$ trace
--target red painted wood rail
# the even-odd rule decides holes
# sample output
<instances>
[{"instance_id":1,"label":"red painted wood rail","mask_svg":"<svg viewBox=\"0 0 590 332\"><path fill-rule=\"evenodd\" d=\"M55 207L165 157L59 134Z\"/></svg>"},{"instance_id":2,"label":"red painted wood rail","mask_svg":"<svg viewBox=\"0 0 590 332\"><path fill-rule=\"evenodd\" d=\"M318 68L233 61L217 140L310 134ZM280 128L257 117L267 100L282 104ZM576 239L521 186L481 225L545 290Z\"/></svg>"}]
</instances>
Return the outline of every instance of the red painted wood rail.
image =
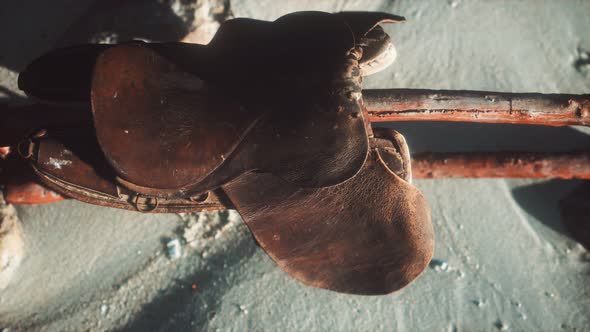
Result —
<instances>
[{"instance_id":1,"label":"red painted wood rail","mask_svg":"<svg viewBox=\"0 0 590 332\"><path fill-rule=\"evenodd\" d=\"M539 125L548 126L590 125L590 95L486 92L482 91L464 91L408 89L363 90L364 103L372 122L421 121L440 121ZM413 178L528 178L561 179L590 179L590 150L569 152L518 152L424 153L413 156ZM40 128L45 122L54 124L63 120L64 124L86 121L91 112L82 112L79 107L42 107L34 103L21 108L3 107L4 119L12 119L0 122L0 136L4 142L30 132L31 127ZM7 202L14 204L39 204L60 201L62 197L26 177L21 181L4 181L4 196ZM9 149L2 148L0 157L7 157Z\"/></svg>"},{"instance_id":2,"label":"red painted wood rail","mask_svg":"<svg viewBox=\"0 0 590 332\"><path fill-rule=\"evenodd\" d=\"M363 90L363 96L364 104L370 116L371 122L420 121L437 121L524 124L549 126L590 125L590 95L519 93L506 93L479 91L400 89L379 89L377 90Z\"/></svg>"}]
</instances>

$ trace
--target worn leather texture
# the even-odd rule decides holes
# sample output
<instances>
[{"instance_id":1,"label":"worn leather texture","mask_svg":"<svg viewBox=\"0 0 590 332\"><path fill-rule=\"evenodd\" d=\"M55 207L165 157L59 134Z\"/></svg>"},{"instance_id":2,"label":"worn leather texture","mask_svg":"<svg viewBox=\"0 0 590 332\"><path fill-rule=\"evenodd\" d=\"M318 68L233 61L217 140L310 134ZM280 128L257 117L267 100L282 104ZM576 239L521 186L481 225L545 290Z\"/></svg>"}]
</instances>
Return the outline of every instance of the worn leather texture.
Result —
<instances>
[{"instance_id":1,"label":"worn leather texture","mask_svg":"<svg viewBox=\"0 0 590 332\"><path fill-rule=\"evenodd\" d=\"M151 49L139 43L112 47L98 57L93 76L91 97L94 125L99 143L109 163L121 178L135 185L160 190L186 187L199 182L221 164L229 156L263 112L242 106L239 100L224 97L223 93L200 78L183 71Z\"/></svg>"},{"instance_id":2,"label":"worn leather texture","mask_svg":"<svg viewBox=\"0 0 590 332\"><path fill-rule=\"evenodd\" d=\"M166 213L196 212L234 208L221 190L213 190L199 195L174 198L162 198L148 197L128 189L117 183L115 171L111 168L101 151L95 136L89 128L81 128L77 130L60 131L49 130L45 137L41 137L34 140L34 153L32 157L32 164L40 180L48 187L64 195L87 203L143 212Z\"/></svg>"},{"instance_id":3,"label":"worn leather texture","mask_svg":"<svg viewBox=\"0 0 590 332\"><path fill-rule=\"evenodd\" d=\"M54 123L19 145L42 181L55 191L88 203L143 212L192 212L230 208L236 208L263 249L289 274L308 285L354 294L386 294L404 287L423 271L433 255L433 234L429 208L422 194L412 185L409 150L402 135L392 130L372 129L362 102L362 76L377 71L394 60L391 41L378 24L403 21L401 17L379 13L338 13L303 12L286 15L273 22L237 18L224 23L209 45L134 42L118 45L87 45L54 51L33 62L19 77L19 86L30 95L52 104L74 104L82 115L73 127ZM71 69L58 78L51 67L72 61Z\"/></svg>"},{"instance_id":4,"label":"worn leather texture","mask_svg":"<svg viewBox=\"0 0 590 332\"><path fill-rule=\"evenodd\" d=\"M421 193L390 170L381 158L379 149L373 149L360 172L353 178L339 185L316 189L299 188L271 174L250 172L223 186L224 190L235 205L259 244L280 267L297 279L309 285L348 293L377 295L389 293L402 288L411 282L425 269L433 255L434 237L428 205Z\"/></svg>"}]
</instances>

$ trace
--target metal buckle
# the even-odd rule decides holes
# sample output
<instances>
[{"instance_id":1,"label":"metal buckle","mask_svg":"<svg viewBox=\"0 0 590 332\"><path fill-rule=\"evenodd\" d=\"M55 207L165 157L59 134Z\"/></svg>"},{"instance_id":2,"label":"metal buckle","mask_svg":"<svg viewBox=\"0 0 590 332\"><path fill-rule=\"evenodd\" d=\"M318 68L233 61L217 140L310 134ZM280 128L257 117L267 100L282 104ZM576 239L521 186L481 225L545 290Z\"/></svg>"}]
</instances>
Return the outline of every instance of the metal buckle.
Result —
<instances>
[{"instance_id":1,"label":"metal buckle","mask_svg":"<svg viewBox=\"0 0 590 332\"><path fill-rule=\"evenodd\" d=\"M151 212L157 209L159 205L159 201L158 198L154 197L137 194L134 199L133 202L135 207L137 211L147 213L147 212ZM153 200L153 205L152 203L150 207L150 200ZM140 208L140 206L144 206L148 208Z\"/></svg>"}]
</instances>

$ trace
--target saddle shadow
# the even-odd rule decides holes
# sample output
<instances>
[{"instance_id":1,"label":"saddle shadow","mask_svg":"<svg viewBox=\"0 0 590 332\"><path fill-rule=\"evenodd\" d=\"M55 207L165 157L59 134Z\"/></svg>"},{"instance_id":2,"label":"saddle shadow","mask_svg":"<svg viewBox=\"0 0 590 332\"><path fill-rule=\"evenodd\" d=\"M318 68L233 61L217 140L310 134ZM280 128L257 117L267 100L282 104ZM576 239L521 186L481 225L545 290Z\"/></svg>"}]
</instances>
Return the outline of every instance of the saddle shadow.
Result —
<instances>
[{"instance_id":1,"label":"saddle shadow","mask_svg":"<svg viewBox=\"0 0 590 332\"><path fill-rule=\"evenodd\" d=\"M583 150L590 150L590 136L572 127L555 127L524 125L447 122L428 122L414 122L380 123L374 126L392 128L404 135L412 153L427 152L465 152L476 151L480 152L491 151L524 151L541 152Z\"/></svg>"},{"instance_id":2,"label":"saddle shadow","mask_svg":"<svg viewBox=\"0 0 590 332\"><path fill-rule=\"evenodd\" d=\"M584 181L579 185L564 198L560 200L560 211L562 219L566 228L575 240L590 251L590 181Z\"/></svg>"},{"instance_id":3,"label":"saddle shadow","mask_svg":"<svg viewBox=\"0 0 590 332\"><path fill-rule=\"evenodd\" d=\"M194 19L192 11L188 11L182 18L173 10L169 2L156 0L131 0L122 2L113 0L102 1L82 0L76 2L57 0L50 3L42 0L35 0L24 3L5 4L0 15L0 40L3 40L3 51L0 57L0 65L14 71L21 71L34 59L51 50L56 48L92 42L120 42L138 38L156 41L176 41L185 36L189 31ZM77 153L81 159L88 163L95 161L100 165L108 165L100 153L96 155L98 145L91 142L88 147L83 144L86 140L66 139L64 145ZM0 107L9 107L30 103L30 99L17 94L4 86L0 86ZM100 176L111 179L114 175L102 167L97 170ZM60 32L55 28L47 30L49 26L60 26L64 28ZM21 21L25 12L27 16L27 24L23 25ZM81 133L94 132L89 129ZM96 156L101 156L98 161Z\"/></svg>"},{"instance_id":4,"label":"saddle shadow","mask_svg":"<svg viewBox=\"0 0 590 332\"><path fill-rule=\"evenodd\" d=\"M575 238L565 225L560 212L560 201L569 194L584 181L580 180L549 180L551 181L537 183L517 188L512 191L513 196L515 200L526 212L534 217L553 230L569 237L575 240Z\"/></svg>"},{"instance_id":5,"label":"saddle shadow","mask_svg":"<svg viewBox=\"0 0 590 332\"><path fill-rule=\"evenodd\" d=\"M249 236L239 236L229 250L218 252L208 257L205 263L208 268L196 269L173 281L174 285L158 295L145 306L141 310L137 315L118 331L145 331L160 330L183 331L205 331L209 329L211 321L215 319L216 314L222 304L224 294L231 289L236 280L228 275L228 271L247 263L248 259L253 256L258 249ZM199 260L200 253L194 252L186 259ZM228 219L228 213L221 213L221 218ZM161 244L165 247L167 239L163 238Z\"/></svg>"},{"instance_id":6,"label":"saddle shadow","mask_svg":"<svg viewBox=\"0 0 590 332\"><path fill-rule=\"evenodd\" d=\"M95 3L88 12L73 24L67 31L57 47L69 46L74 44L103 42L110 43L124 42L134 39L142 39L152 41L177 41L183 38L189 31L194 21L194 11L175 12L168 2L159 0L137 0L125 1L109 0Z\"/></svg>"},{"instance_id":7,"label":"saddle shadow","mask_svg":"<svg viewBox=\"0 0 590 332\"><path fill-rule=\"evenodd\" d=\"M396 129L405 136L412 153L423 152L518 151L530 151L547 152L581 150L590 150L590 136L572 127L553 127L522 125L507 125L460 123L423 122L403 122L385 124L385 126ZM551 180L538 182L513 189L512 194L516 202L529 214L553 230L567 236L573 240L581 243L578 236L569 231L581 226L570 224L583 222L579 217L565 226L560 209L560 201L586 181L580 180Z\"/></svg>"},{"instance_id":8,"label":"saddle shadow","mask_svg":"<svg viewBox=\"0 0 590 332\"><path fill-rule=\"evenodd\" d=\"M108 1L80 0L75 2L63 0L47 1L35 0L24 2L15 2L3 4L0 20L0 39L3 45L3 50L0 56L0 65L14 71L21 71L34 59L55 48L92 42L120 42L138 38L153 41L177 41L187 34L194 19L192 11L176 13L167 1L151 0ZM27 17L25 25L23 17Z\"/></svg>"}]
</instances>

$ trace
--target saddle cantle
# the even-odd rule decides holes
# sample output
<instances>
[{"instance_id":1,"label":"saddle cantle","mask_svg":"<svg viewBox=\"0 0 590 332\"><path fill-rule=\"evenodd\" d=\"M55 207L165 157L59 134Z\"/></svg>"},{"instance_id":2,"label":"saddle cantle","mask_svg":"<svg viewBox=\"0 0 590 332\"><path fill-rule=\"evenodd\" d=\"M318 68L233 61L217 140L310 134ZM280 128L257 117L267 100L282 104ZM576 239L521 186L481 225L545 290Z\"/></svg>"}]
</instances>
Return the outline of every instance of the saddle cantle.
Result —
<instances>
[{"instance_id":1,"label":"saddle cantle","mask_svg":"<svg viewBox=\"0 0 590 332\"><path fill-rule=\"evenodd\" d=\"M237 209L262 248L288 273L306 284L342 292L361 294L384 294L400 289L416 278L427 265L433 253L433 232L427 203L420 192L411 185L410 158L404 138L394 130L372 130L362 103L361 78L387 66L396 58L392 42L379 24L404 20L400 17L381 13L337 13L304 12L287 15L273 22L237 18L224 23L209 45L134 42L117 45L86 45L54 51L34 61L19 77L19 86L29 95L52 104L76 105L78 114L92 114L91 119L81 115L76 127L53 125L32 136L20 146L42 181L57 192L89 203L146 212L189 212L229 208Z\"/></svg>"}]
</instances>

